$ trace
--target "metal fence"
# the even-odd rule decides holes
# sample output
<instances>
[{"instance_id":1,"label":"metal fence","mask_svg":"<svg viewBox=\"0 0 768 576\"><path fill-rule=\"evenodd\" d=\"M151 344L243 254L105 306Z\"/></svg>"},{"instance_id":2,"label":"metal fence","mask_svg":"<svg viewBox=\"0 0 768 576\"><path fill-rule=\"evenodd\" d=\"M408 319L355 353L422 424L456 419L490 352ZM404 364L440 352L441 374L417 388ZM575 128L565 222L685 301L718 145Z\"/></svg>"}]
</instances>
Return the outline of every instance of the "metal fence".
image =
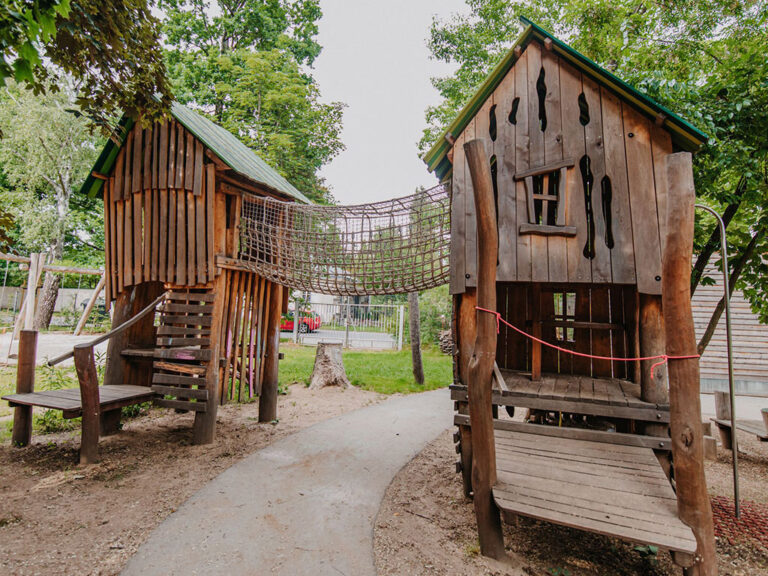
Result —
<instances>
[{"instance_id":1,"label":"metal fence","mask_svg":"<svg viewBox=\"0 0 768 576\"><path fill-rule=\"evenodd\" d=\"M401 350L403 345L406 307L401 305L338 303L329 304L313 303L300 307L299 322L294 322L293 310L284 318L281 327L283 337L291 336L295 342L307 345L315 345L320 342L340 342L347 348L390 349Z\"/></svg>"}]
</instances>

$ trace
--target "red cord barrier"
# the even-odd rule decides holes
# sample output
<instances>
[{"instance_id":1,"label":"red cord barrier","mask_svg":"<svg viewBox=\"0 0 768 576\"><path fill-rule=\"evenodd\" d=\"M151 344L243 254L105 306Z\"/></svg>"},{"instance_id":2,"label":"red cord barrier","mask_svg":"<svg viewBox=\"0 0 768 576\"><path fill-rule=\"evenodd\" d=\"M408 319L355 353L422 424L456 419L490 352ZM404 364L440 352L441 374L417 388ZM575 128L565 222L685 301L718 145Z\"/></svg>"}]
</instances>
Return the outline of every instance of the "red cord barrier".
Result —
<instances>
[{"instance_id":1,"label":"red cord barrier","mask_svg":"<svg viewBox=\"0 0 768 576\"><path fill-rule=\"evenodd\" d=\"M497 335L500 331L500 322L522 335L541 344L562 352L576 356L594 359L625 362L652 360L660 360L651 366L651 379L653 379L653 374L656 367L666 363L670 359L688 359L699 358L700 354L677 356L670 356L665 354L653 356L628 358L593 355L563 348L545 341L530 334L516 327L504 319L499 312L476 306L476 310L489 313L496 317L497 329Z\"/></svg>"}]
</instances>

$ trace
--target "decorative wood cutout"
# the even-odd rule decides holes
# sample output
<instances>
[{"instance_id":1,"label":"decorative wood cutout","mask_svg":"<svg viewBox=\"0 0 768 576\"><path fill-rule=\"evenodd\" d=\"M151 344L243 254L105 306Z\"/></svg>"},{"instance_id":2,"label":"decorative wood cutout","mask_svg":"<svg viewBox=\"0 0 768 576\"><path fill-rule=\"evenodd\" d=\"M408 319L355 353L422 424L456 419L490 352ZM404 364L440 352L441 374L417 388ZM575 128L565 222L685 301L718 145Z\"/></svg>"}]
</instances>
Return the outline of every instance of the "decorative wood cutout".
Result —
<instances>
[{"instance_id":1,"label":"decorative wood cutout","mask_svg":"<svg viewBox=\"0 0 768 576\"><path fill-rule=\"evenodd\" d=\"M515 97L512 103L511 109L508 118L509 123L513 125L517 125L517 114L520 102L520 97Z\"/></svg>"},{"instance_id":2,"label":"decorative wood cutout","mask_svg":"<svg viewBox=\"0 0 768 576\"><path fill-rule=\"evenodd\" d=\"M528 214L528 223L521 224L519 228L519 234L555 235L564 236L576 236L576 230L575 226L567 226L565 222L565 212L567 193L567 169L574 166L574 159L566 159L558 162L520 172L514 175L514 181L523 180L525 184Z\"/></svg>"}]
</instances>

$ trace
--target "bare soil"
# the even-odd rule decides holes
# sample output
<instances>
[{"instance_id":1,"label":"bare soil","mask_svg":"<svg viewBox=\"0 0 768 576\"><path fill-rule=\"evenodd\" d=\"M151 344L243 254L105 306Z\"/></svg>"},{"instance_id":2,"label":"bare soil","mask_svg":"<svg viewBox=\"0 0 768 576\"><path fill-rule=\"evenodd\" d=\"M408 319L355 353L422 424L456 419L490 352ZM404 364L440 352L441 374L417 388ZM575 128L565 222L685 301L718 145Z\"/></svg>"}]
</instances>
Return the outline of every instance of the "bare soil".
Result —
<instances>
[{"instance_id":1,"label":"bare soil","mask_svg":"<svg viewBox=\"0 0 768 576\"><path fill-rule=\"evenodd\" d=\"M454 463L457 459L451 433L446 432L434 441L396 476L386 493L375 526L375 558L379 576L411 575L416 576L552 576L677 575L682 574L665 552L652 553L631 543L525 518L518 518L516 525L504 525L504 538L511 560L505 565L480 556L473 508L470 500L464 497L460 475L455 472ZM731 453L719 447L717 461L707 462L706 471L711 494L715 502L715 521L720 575L768 575L768 443L761 443L753 437L739 432L742 517L739 521L732 517ZM720 504L726 500L725 510Z\"/></svg>"},{"instance_id":2,"label":"bare soil","mask_svg":"<svg viewBox=\"0 0 768 576\"><path fill-rule=\"evenodd\" d=\"M12 448L8 442L0 446L0 573L12 575L106 575L117 574L155 527L204 484L244 457L292 433L328 418L380 401L385 396L353 388L342 390L334 388L312 391L301 385L292 385L287 395L279 396L279 423L258 424L258 404L227 405L219 408L215 443L203 446L191 446L192 415L154 408L148 415L128 421L121 433L101 439L100 447L101 463L88 467L75 466L79 442L79 431L34 437L32 445L23 449Z\"/></svg>"}]
</instances>

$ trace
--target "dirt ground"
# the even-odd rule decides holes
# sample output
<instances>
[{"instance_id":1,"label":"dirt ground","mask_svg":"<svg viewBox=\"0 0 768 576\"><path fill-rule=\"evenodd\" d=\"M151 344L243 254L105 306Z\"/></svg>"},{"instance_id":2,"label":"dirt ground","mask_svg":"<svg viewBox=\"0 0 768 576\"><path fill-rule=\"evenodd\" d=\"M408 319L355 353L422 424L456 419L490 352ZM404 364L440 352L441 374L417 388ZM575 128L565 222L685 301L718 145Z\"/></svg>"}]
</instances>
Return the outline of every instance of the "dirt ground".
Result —
<instances>
[{"instance_id":1,"label":"dirt ground","mask_svg":"<svg viewBox=\"0 0 768 576\"><path fill-rule=\"evenodd\" d=\"M472 502L464 497L460 475L455 472L454 463L457 459L450 431L440 436L396 476L386 493L375 525L375 558L379 576L411 575L428 576L586 576L643 575L656 576L681 574L664 551L655 555L630 543L520 517L515 526L504 525L505 543L512 559L508 566L480 556ZM717 549L721 575L768 575L768 443L761 443L752 436L740 433L740 484L742 503L742 520L737 522L731 515L732 480L730 452L718 447L718 461L706 462L708 482L715 506Z\"/></svg>"},{"instance_id":2,"label":"dirt ground","mask_svg":"<svg viewBox=\"0 0 768 576\"><path fill-rule=\"evenodd\" d=\"M24 449L13 449L8 441L0 446L0 574L19 575L115 575L156 526L203 485L242 458L274 441L325 419L380 401L384 396L354 388L311 391L301 385L292 385L288 394L279 397L277 424L258 424L258 404L227 405L219 409L216 442L203 446L191 446L192 415L154 408L148 415L128 421L120 434L102 439L100 445L101 463L90 467L75 466L80 431L34 437L31 445Z\"/></svg>"}]
</instances>

